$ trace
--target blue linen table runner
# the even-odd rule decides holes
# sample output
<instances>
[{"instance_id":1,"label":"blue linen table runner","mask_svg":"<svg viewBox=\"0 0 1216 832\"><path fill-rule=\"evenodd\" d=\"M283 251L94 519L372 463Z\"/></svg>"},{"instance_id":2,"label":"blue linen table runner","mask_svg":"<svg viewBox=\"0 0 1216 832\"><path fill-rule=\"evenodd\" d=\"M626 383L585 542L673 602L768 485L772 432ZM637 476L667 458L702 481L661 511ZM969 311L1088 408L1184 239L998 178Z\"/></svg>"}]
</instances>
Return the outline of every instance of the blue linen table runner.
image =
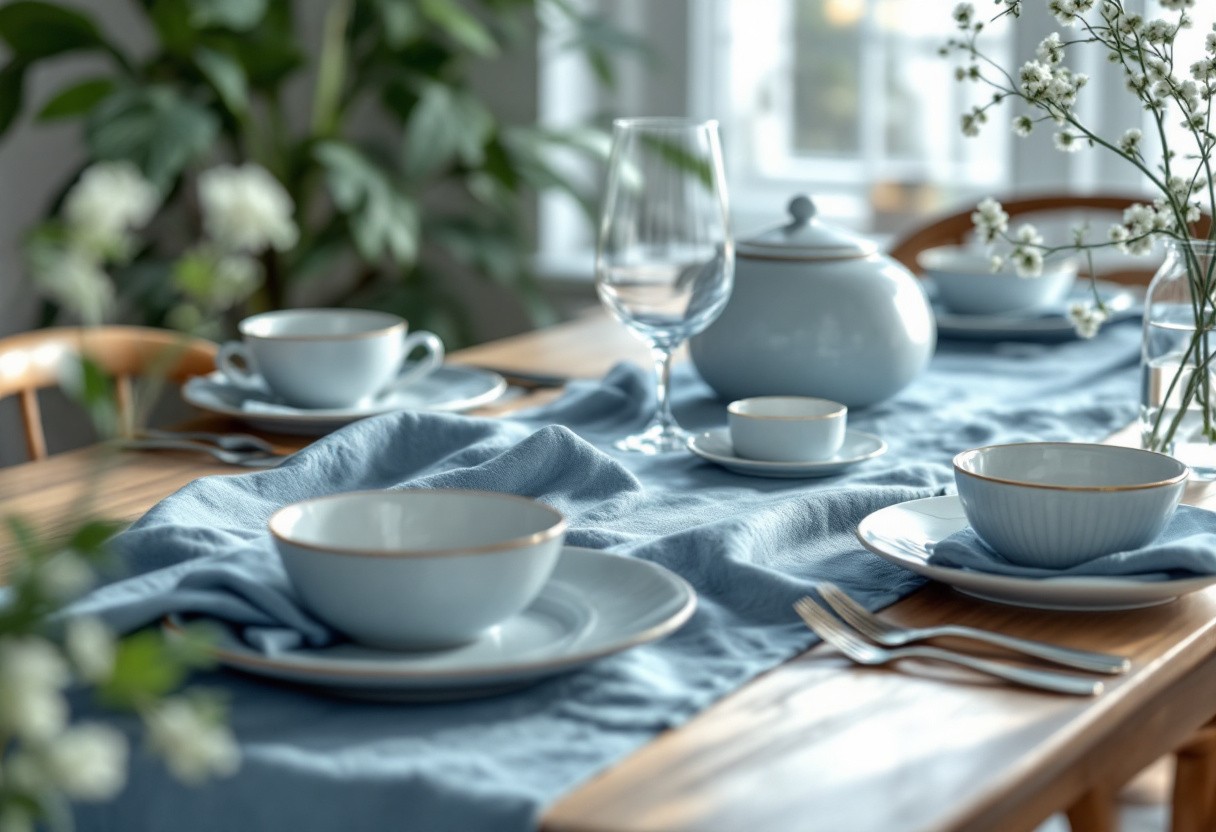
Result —
<instances>
[{"instance_id":1,"label":"blue linen table runner","mask_svg":"<svg viewBox=\"0 0 1216 832\"><path fill-rule=\"evenodd\" d=\"M850 426L880 434L891 446L888 454L828 480L764 480L732 474L687 453L650 458L615 453L609 442L643 426L653 406L652 381L635 367L619 366L601 382L575 383L562 400L508 420L404 412L365 420L317 442L277 470L197 481L163 501L115 542L132 576L96 590L78 605L126 630L152 622L167 610L196 608L246 624L265 650L297 638L323 644L330 633L295 608L264 527L268 515L283 504L325 493L383 487L476 487L535 496L561 509L570 520L569 544L611 550L660 563L691 581L699 596L698 612L682 630L662 642L625 653L519 692L484 700L429 705L363 704L216 671L197 681L226 691L244 758L240 774L195 791L177 784L147 755L134 756L130 786L112 803L78 807L80 829L271 830L530 830L544 806L588 777L814 641L790 608L820 580L833 580L871 608L883 607L919 586L919 579L865 552L852 534L857 522L876 508L941 492L953 482L949 461L958 450L994 442L1045 439L1096 440L1129 421L1134 413L1139 334L1133 326L1114 326L1092 341L1052 346L942 344L928 373L892 401L850 415ZM690 430L724 425L725 409L687 367L676 378L677 414Z\"/></svg>"}]
</instances>

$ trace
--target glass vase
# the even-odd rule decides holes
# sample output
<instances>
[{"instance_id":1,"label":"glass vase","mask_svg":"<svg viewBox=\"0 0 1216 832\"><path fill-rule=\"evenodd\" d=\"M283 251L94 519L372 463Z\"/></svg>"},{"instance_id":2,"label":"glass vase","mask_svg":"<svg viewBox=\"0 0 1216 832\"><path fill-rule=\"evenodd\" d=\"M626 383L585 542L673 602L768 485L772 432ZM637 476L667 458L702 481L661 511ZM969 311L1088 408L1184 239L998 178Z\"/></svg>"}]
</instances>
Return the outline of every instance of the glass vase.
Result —
<instances>
[{"instance_id":1,"label":"glass vase","mask_svg":"<svg viewBox=\"0 0 1216 832\"><path fill-rule=\"evenodd\" d=\"M1205 241L1169 241L1166 245L1166 258L1147 289L1143 330L1140 422L1142 447L1171 455L1190 466L1197 478L1216 479L1216 409L1213 356L1216 345L1216 309L1212 295L1216 284L1213 268L1216 263L1216 243Z\"/></svg>"}]
</instances>

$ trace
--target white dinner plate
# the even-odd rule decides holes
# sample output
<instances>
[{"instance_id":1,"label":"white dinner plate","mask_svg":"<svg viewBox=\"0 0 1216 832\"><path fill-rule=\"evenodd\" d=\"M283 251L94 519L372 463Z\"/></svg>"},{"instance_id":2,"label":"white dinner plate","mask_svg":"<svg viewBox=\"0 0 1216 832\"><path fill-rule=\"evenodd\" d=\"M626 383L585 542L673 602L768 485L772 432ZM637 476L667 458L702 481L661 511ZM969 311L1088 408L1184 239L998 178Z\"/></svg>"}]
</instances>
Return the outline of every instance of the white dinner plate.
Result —
<instances>
[{"instance_id":1,"label":"white dinner plate","mask_svg":"<svg viewBox=\"0 0 1216 832\"><path fill-rule=\"evenodd\" d=\"M321 688L338 695L399 701L463 699L503 693L582 666L587 663L667 636L688 621L696 606L696 594L688 583L664 567L642 560L575 547L564 547L550 582L530 607L471 644L446 651L394 652L347 643L321 648L301 647L270 656L251 648L229 626L219 625L212 651L218 663L250 674ZM171 616L164 625L172 633L184 625L181 617ZM192 622L219 623L196 617Z\"/></svg>"},{"instance_id":2,"label":"white dinner plate","mask_svg":"<svg viewBox=\"0 0 1216 832\"><path fill-rule=\"evenodd\" d=\"M190 379L182 386L182 395L186 402L206 411L240 419L255 428L271 432L305 435L323 435L362 418L400 410L461 412L485 405L499 398L507 388L507 382L497 373L461 365L447 364L403 389L381 397L364 406L339 409L310 409L296 408L280 403L267 391L249 391L234 385L218 372Z\"/></svg>"},{"instance_id":3,"label":"white dinner plate","mask_svg":"<svg viewBox=\"0 0 1216 832\"><path fill-rule=\"evenodd\" d=\"M928 560L932 545L969 526L958 496L939 496L910 501L885 508L868 515L858 526L857 536L866 548L888 561L973 596L996 602L1044 609L1090 611L1130 609L1167 603L1182 595L1200 590L1216 583L1216 575L1164 581L1144 581L1129 577L1072 576L1053 578L1015 577L931 564Z\"/></svg>"},{"instance_id":4,"label":"white dinner plate","mask_svg":"<svg viewBox=\"0 0 1216 832\"><path fill-rule=\"evenodd\" d=\"M722 466L736 473L753 476L781 478L815 478L832 476L860 463L881 455L887 451L887 444L877 436L852 429L848 429L841 449L832 459L809 462L769 462L736 456L731 442L729 428L722 427L698 434L689 441L689 449L698 456Z\"/></svg>"},{"instance_id":5,"label":"white dinner plate","mask_svg":"<svg viewBox=\"0 0 1216 832\"><path fill-rule=\"evenodd\" d=\"M953 313L935 301L933 305L939 337L952 339L985 341L1018 340L1050 342L1069 340L1077 337L1074 327L1063 311L1013 313L997 315L972 315ZM1098 280L1099 292L1110 312L1112 322L1140 315L1136 292L1125 286ZM1092 302L1092 289L1088 279L1080 278L1070 293L1068 302ZM926 289L932 298L933 290L930 280L926 279Z\"/></svg>"}]
</instances>

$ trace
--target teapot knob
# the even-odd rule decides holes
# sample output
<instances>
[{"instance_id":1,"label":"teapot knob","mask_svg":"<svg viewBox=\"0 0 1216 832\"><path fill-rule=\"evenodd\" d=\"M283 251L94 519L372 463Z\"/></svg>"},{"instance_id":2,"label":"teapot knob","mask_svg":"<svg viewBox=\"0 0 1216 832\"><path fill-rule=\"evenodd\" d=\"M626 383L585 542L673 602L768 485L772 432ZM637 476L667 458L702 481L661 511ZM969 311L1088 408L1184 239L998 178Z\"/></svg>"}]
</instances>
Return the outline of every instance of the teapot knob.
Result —
<instances>
[{"instance_id":1,"label":"teapot knob","mask_svg":"<svg viewBox=\"0 0 1216 832\"><path fill-rule=\"evenodd\" d=\"M799 195L794 198L790 202L787 209L794 221L794 226L800 226L806 223L814 217L817 210L812 200L807 195Z\"/></svg>"}]
</instances>

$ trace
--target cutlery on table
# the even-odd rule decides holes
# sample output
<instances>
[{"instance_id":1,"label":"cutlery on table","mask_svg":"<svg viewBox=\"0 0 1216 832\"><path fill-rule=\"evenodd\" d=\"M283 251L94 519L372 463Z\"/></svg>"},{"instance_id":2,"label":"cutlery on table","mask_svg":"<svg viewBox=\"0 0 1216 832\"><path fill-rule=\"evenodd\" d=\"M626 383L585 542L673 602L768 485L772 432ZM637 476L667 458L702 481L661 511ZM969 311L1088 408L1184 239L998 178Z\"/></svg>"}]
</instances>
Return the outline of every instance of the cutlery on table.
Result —
<instances>
[{"instance_id":1,"label":"cutlery on table","mask_svg":"<svg viewBox=\"0 0 1216 832\"><path fill-rule=\"evenodd\" d=\"M816 586L822 598L844 621L867 638L885 647L900 647L911 643L944 636L964 638L992 645L1075 669L1106 674L1122 674L1130 668L1130 662L1126 657L1065 647L958 625L944 625L916 628L903 627L888 622L867 610L838 587L830 582L822 582Z\"/></svg>"},{"instance_id":2,"label":"cutlery on table","mask_svg":"<svg viewBox=\"0 0 1216 832\"><path fill-rule=\"evenodd\" d=\"M498 374L504 378L510 385L527 390L554 389L565 387L572 379L566 376L480 365L468 365L475 368Z\"/></svg>"},{"instance_id":3,"label":"cutlery on table","mask_svg":"<svg viewBox=\"0 0 1216 832\"><path fill-rule=\"evenodd\" d=\"M289 455L270 454L256 450L238 451L228 450L202 441L179 439L119 439L114 441L115 446L125 450L171 450L194 451L205 453L226 464L251 468L272 468L289 458Z\"/></svg>"},{"instance_id":4,"label":"cutlery on table","mask_svg":"<svg viewBox=\"0 0 1216 832\"><path fill-rule=\"evenodd\" d=\"M186 431L173 431L145 428L136 433L135 439L166 440L181 440L206 442L228 451L260 451L267 454L277 454L275 446L261 437L243 433L225 433Z\"/></svg>"},{"instance_id":5,"label":"cutlery on table","mask_svg":"<svg viewBox=\"0 0 1216 832\"><path fill-rule=\"evenodd\" d=\"M809 597L804 597L795 603L795 610L811 630L854 662L865 665L881 665L905 659L926 659L954 664L1026 687L1064 694L1090 696L1101 693L1104 687L1101 681L1057 672L1017 667L933 647L909 647L889 649L869 643Z\"/></svg>"}]
</instances>

